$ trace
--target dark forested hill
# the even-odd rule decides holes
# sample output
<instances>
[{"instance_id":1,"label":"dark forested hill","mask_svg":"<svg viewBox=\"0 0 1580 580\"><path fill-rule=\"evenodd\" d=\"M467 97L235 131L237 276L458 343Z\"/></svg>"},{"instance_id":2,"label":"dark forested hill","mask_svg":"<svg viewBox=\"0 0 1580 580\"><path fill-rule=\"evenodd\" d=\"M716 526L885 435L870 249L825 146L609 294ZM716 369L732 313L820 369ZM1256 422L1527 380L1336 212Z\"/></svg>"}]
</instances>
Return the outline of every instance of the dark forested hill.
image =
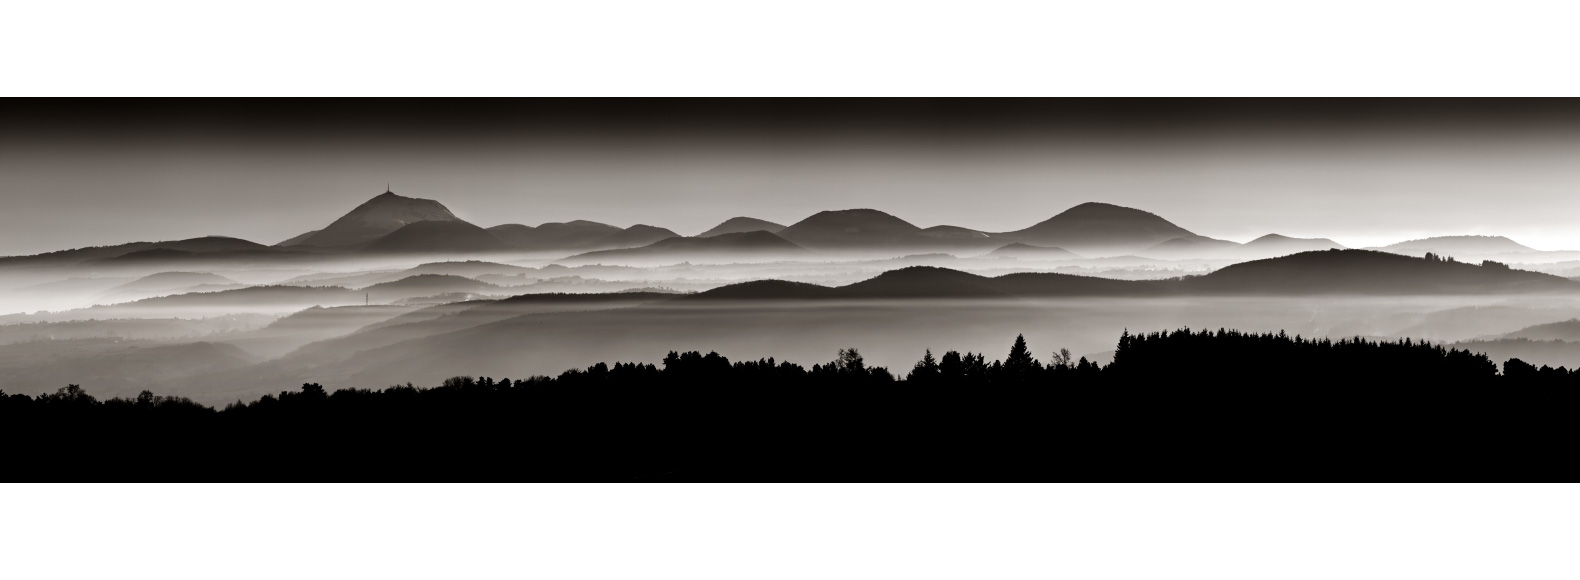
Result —
<instances>
[{"instance_id":1,"label":"dark forested hill","mask_svg":"<svg viewBox=\"0 0 1580 580\"><path fill-rule=\"evenodd\" d=\"M883 273L873 278L838 288L838 295L842 297L859 298L977 298L1006 297L1010 295L999 287L996 279L944 268L925 266L913 266Z\"/></svg>"},{"instance_id":2,"label":"dark forested hill","mask_svg":"<svg viewBox=\"0 0 1580 580\"><path fill-rule=\"evenodd\" d=\"M1405 295L1410 294L1469 294L1513 292L1575 291L1580 285L1556 276L1514 269L1492 262L1479 265L1458 262L1430 255L1423 259L1383 252L1363 250L1327 250L1234 264L1204 276L1187 280L1179 285L1183 292L1201 294L1229 294L1250 293L1276 295L1353 294Z\"/></svg>"},{"instance_id":3,"label":"dark forested hill","mask_svg":"<svg viewBox=\"0 0 1580 580\"><path fill-rule=\"evenodd\" d=\"M1132 479L1254 477L1267 479L1354 478L1571 478L1575 471L1565 462L1545 460L1574 445L1567 420L1580 402L1580 374L1507 360L1502 370L1484 355L1415 341L1311 340L1287 335L1183 330L1119 337L1112 363L1104 368L1059 352L1040 362L1024 339L1016 337L1002 359L969 352L924 352L909 370L868 366L857 349L842 349L816 364L768 359L732 361L715 353L671 352L656 362L598 363L545 378L457 377L433 387L398 386L334 391L310 383L219 410L149 393L102 401L76 385L37 395L0 392L0 434L11 439L48 432L49 445L12 445L6 453L12 479L182 479L231 480L360 479L633 480L1071 479L1100 472ZM152 453L139 441L182 441L182 453Z\"/></svg>"}]
</instances>

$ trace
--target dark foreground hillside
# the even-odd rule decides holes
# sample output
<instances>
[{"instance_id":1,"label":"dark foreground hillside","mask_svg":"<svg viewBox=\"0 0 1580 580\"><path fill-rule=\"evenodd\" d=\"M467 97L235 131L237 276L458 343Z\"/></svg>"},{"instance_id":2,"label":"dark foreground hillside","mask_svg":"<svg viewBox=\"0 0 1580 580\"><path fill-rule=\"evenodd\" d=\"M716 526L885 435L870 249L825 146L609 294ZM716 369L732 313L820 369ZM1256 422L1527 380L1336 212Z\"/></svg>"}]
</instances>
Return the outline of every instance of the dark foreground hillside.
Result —
<instances>
[{"instance_id":1,"label":"dark foreground hillside","mask_svg":"<svg viewBox=\"0 0 1580 580\"><path fill-rule=\"evenodd\" d=\"M1057 353L1041 363L1018 338L1003 361L972 353L926 353L913 369L868 368L854 348L810 368L781 360L730 361L716 354L671 353L658 364L618 363L528 379L455 378L438 387L326 392L315 384L219 410L146 393L134 399L96 400L75 386L42 396L0 395L0 421L9 480L854 480L1550 479L1573 475L1567 463L1577 440L1571 421L1580 397L1580 374L1507 360L1501 372L1486 356L1408 340L1396 343L1182 330L1120 338L1112 365L1101 367Z\"/></svg>"}]
</instances>

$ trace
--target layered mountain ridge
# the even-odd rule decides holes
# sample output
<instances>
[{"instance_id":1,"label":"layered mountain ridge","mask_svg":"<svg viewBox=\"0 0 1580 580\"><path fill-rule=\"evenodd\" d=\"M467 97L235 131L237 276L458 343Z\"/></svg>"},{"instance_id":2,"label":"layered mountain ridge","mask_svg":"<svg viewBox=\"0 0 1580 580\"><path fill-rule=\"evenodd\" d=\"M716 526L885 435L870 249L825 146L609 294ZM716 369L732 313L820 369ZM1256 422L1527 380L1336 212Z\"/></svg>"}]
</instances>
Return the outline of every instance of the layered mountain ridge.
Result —
<instances>
[{"instance_id":1,"label":"layered mountain ridge","mask_svg":"<svg viewBox=\"0 0 1580 580\"><path fill-rule=\"evenodd\" d=\"M437 200L401 196L388 190L360 204L322 229L307 232L273 246L219 236L162 242L139 242L0 259L0 265L44 266L95 263L103 266L151 272L229 260L276 263L338 255L450 254L460 256L522 252L544 254L547 259L564 259L597 251L639 249L672 239L694 240L759 232L790 244L778 248L788 255L893 257L932 253L1030 260L1073 260L1134 255L1149 259L1242 261L1345 247L1327 238L1298 238L1271 233L1243 244L1199 235L1147 211L1099 202L1082 203L1024 229L997 233L951 225L919 226L881 210L866 208L821 211L788 226L745 216L731 218L691 239L659 226L639 224L626 228L585 220L546 223L536 226L512 223L482 228L461 219ZM1404 255L1492 255L1538 252L1501 236L1446 236L1408 241L1372 249ZM733 243L675 242L628 255L667 256L685 260L687 252L717 253Z\"/></svg>"}]
</instances>

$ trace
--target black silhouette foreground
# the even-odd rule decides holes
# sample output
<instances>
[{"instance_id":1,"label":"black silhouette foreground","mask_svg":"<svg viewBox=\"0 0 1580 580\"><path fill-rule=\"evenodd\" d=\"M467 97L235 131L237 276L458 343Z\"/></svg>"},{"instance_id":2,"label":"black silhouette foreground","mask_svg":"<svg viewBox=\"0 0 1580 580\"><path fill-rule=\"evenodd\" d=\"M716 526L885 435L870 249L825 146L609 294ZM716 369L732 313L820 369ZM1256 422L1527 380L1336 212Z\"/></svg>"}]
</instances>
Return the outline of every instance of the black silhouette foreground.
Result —
<instances>
[{"instance_id":1,"label":"black silhouette foreground","mask_svg":"<svg viewBox=\"0 0 1580 580\"><path fill-rule=\"evenodd\" d=\"M717 354L671 353L660 364L618 363L523 380L457 377L438 387L326 391L315 384L219 410L146 392L134 399L97 400L75 385L39 397L0 393L0 422L7 437L7 470L11 480L954 480L1237 479L1554 478L1569 474L1580 373L1508 360L1500 371L1486 356L1422 342L1309 339L1278 334L1178 330L1120 338L1111 364L1102 367L1060 351L1044 365L1018 337L1006 358L989 362L982 353L929 353L903 376L866 364L854 348L811 368L772 359L732 362Z\"/></svg>"}]
</instances>

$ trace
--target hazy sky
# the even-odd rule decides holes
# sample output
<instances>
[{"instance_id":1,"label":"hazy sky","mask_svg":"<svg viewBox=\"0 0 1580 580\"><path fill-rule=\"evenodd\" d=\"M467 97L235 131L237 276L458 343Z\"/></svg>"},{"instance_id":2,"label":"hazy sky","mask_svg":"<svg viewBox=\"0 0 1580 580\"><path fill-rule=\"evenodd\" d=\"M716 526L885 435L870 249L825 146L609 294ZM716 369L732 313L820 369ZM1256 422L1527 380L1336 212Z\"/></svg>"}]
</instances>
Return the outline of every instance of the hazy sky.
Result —
<instances>
[{"instance_id":1,"label":"hazy sky","mask_svg":"<svg viewBox=\"0 0 1580 580\"><path fill-rule=\"evenodd\" d=\"M484 226L584 219L624 226L645 222L691 236L733 216L744 215L789 224L821 210L871 207L926 227L943 223L996 232L1024 228L1083 201L1103 201L1151 211L1200 234L1242 242L1270 232L1364 246L1434 235L1498 233L1539 249L1580 249L1580 105L1549 102L1082 101L637 102L320 101L120 102L17 102L4 119L12 129L0 135L0 254L24 254L82 246L219 234L272 243L325 225L390 184L398 194L439 200L462 218Z\"/></svg>"}]
</instances>

